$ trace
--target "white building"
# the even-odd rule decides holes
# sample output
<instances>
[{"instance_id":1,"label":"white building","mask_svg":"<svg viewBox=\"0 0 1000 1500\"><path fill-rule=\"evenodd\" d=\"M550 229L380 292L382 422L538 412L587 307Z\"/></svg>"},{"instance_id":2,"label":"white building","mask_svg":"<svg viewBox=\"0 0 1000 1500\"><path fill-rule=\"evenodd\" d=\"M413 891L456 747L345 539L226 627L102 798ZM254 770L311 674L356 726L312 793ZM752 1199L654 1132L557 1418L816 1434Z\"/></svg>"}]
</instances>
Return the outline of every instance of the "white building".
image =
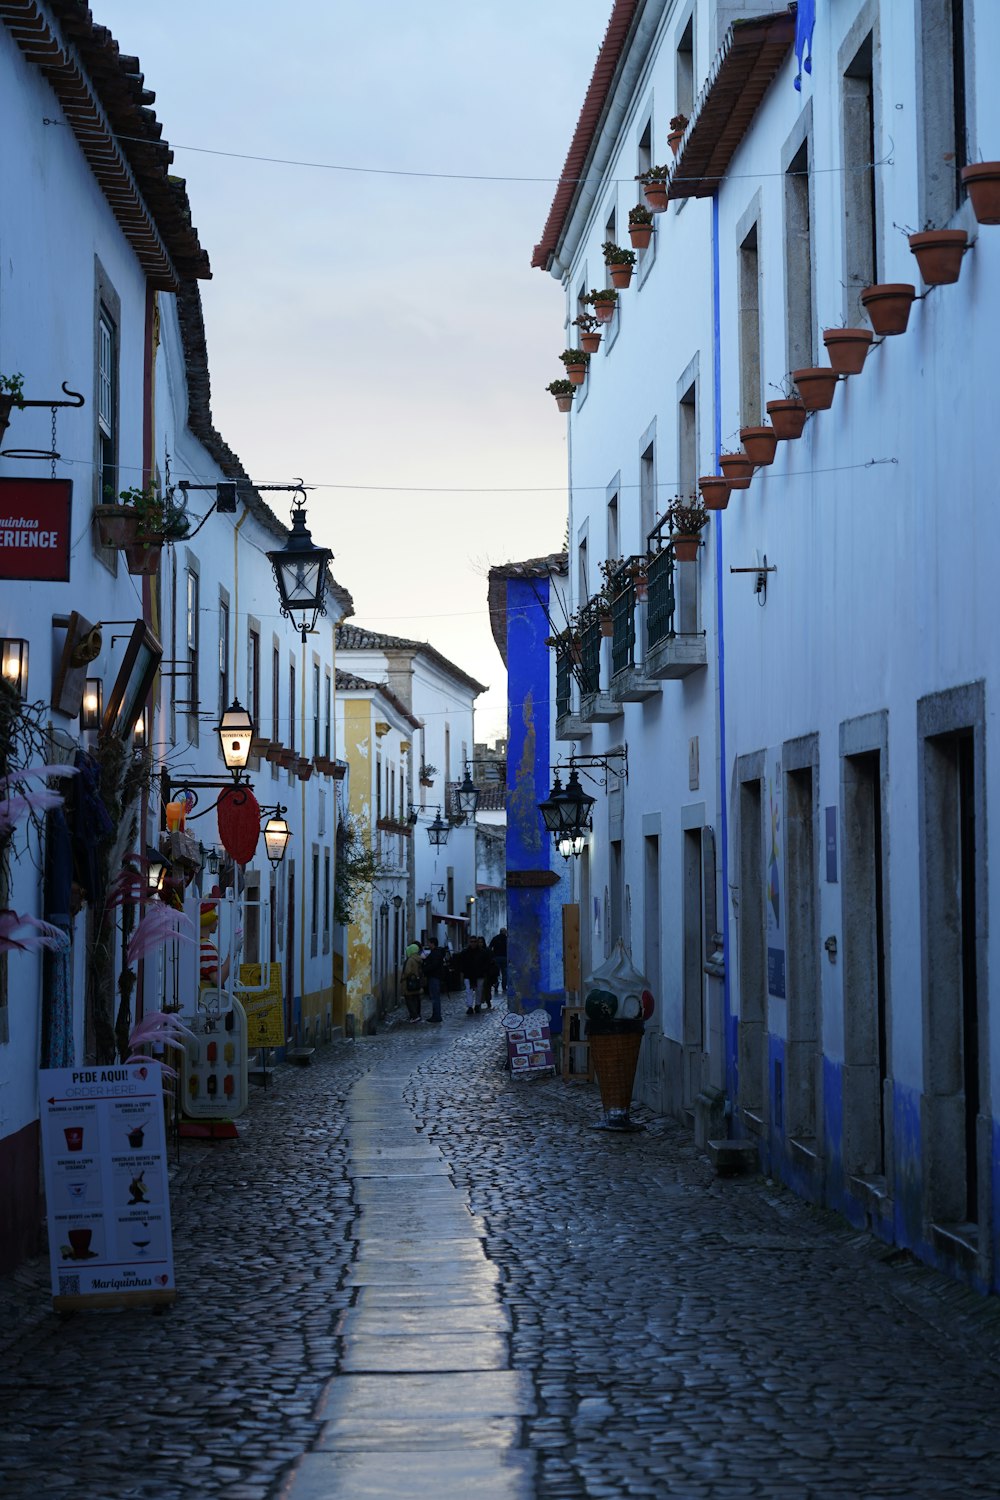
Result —
<instances>
[{"instance_id":1,"label":"white building","mask_svg":"<svg viewBox=\"0 0 1000 1500\"><path fill-rule=\"evenodd\" d=\"M728 1133L755 1144L761 1164L806 1194L984 1288L996 1286L998 1009L992 1002L988 806L997 789L996 749L985 730L997 656L988 608L998 538L976 444L995 390L992 332L1000 312L1000 235L977 222L958 175L963 163L1000 156L1000 108L983 71L1000 42L1000 11L937 0L900 7L855 0L817 6L809 70L795 54L796 13L774 5L618 0L577 129L561 187L535 258L563 284L568 338L581 289L604 286L601 242L624 241L634 173L670 161L669 200L577 397L571 419L571 541L576 606L598 593L597 561L648 552L648 603L618 605L615 642L604 642L601 678L574 689L562 729L591 751L628 743L629 781L597 805L591 849L576 874L579 897L605 919L592 960L621 932L661 1000L640 1079L644 1099L695 1119L702 1137ZM913 283L907 331L881 339L821 410L709 522L697 560L674 569L674 636L661 634L670 592L655 527L670 496L717 472L719 454L741 450L741 429L767 425L766 402L795 393L791 372L830 366L823 332L868 325L865 287ZM928 285L898 225L965 232L969 245L955 283ZM675 161L666 142L668 119L689 116ZM593 628L584 631L584 676L593 669Z\"/></svg>"},{"instance_id":2,"label":"white building","mask_svg":"<svg viewBox=\"0 0 1000 1500\"><path fill-rule=\"evenodd\" d=\"M0 755L13 795L44 791L45 779L23 777L26 767L77 762L79 775L59 779L66 811L18 821L12 840L0 837L0 907L62 927L65 952L0 952L0 1267L35 1249L39 1228L37 1067L122 1058L133 1020L168 1003L191 1009L198 986L197 943L149 953L139 965L124 962L123 908L111 899L126 857L168 848L176 857L168 878L196 928L200 901L217 881L222 889L224 942L243 928L242 958L281 963L286 1034L306 1041L327 1034L332 1023L334 837L333 628L351 609L349 595L330 580L328 615L305 643L280 610L266 550L281 548L288 530L253 487L211 423L206 349L197 280L211 274L136 59L122 56L110 34L71 0L6 0L0 7L0 199L4 206L0 271L0 377L23 377L24 407L13 406L0 445L0 635L5 643ZM267 863L263 842L241 868L225 860L215 877L207 856L222 843L213 804L227 776L214 726L234 697L251 709L258 731L249 774L259 803L285 806L292 840L277 873ZM123 491L183 517L162 549L137 543L134 505L116 504ZM186 843L166 836L164 805L193 780L199 799ZM115 504L105 523L131 536L129 547L108 540L94 511ZM260 758L273 740L286 750L285 767Z\"/></svg>"}]
</instances>

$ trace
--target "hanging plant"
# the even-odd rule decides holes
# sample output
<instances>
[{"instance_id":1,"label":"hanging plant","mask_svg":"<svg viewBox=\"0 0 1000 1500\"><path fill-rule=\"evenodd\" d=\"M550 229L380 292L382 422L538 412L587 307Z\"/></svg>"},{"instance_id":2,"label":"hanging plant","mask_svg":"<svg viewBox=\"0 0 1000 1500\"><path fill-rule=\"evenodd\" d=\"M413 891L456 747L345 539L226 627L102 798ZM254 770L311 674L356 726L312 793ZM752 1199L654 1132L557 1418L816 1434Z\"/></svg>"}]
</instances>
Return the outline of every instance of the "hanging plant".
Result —
<instances>
[{"instance_id":1,"label":"hanging plant","mask_svg":"<svg viewBox=\"0 0 1000 1500\"><path fill-rule=\"evenodd\" d=\"M24 407L23 384L23 375L16 373L10 376L0 375L0 439L1 441L9 423L11 412L15 406L20 409Z\"/></svg>"},{"instance_id":2,"label":"hanging plant","mask_svg":"<svg viewBox=\"0 0 1000 1500\"><path fill-rule=\"evenodd\" d=\"M617 245L611 241L606 241L602 247L606 264L614 287L620 289L625 289L629 286L634 265L637 257L635 252Z\"/></svg>"},{"instance_id":3,"label":"hanging plant","mask_svg":"<svg viewBox=\"0 0 1000 1500\"><path fill-rule=\"evenodd\" d=\"M572 325L579 330L580 346L588 354L593 354L597 352L601 342L600 326L597 318L590 313L582 313L574 319Z\"/></svg>"},{"instance_id":4,"label":"hanging plant","mask_svg":"<svg viewBox=\"0 0 1000 1500\"><path fill-rule=\"evenodd\" d=\"M719 461L723 474L731 489L746 489L750 487L753 471L753 465L748 455L742 451L734 453L721 453Z\"/></svg>"},{"instance_id":5,"label":"hanging plant","mask_svg":"<svg viewBox=\"0 0 1000 1500\"><path fill-rule=\"evenodd\" d=\"M968 193L977 222L983 225L1000 225L1000 161L974 163L961 168L961 180Z\"/></svg>"},{"instance_id":6,"label":"hanging plant","mask_svg":"<svg viewBox=\"0 0 1000 1500\"><path fill-rule=\"evenodd\" d=\"M688 117L683 114L678 114L670 119L667 142L675 156L678 154L681 142L689 122Z\"/></svg>"},{"instance_id":7,"label":"hanging plant","mask_svg":"<svg viewBox=\"0 0 1000 1500\"><path fill-rule=\"evenodd\" d=\"M628 221L629 236L634 250L643 250L648 248L653 234L653 217L652 212L647 206L640 204L629 210Z\"/></svg>"},{"instance_id":8,"label":"hanging plant","mask_svg":"<svg viewBox=\"0 0 1000 1500\"><path fill-rule=\"evenodd\" d=\"M830 328L823 331L823 340L829 356L832 368L840 374L851 375L860 373L873 342L873 333L867 328Z\"/></svg>"},{"instance_id":9,"label":"hanging plant","mask_svg":"<svg viewBox=\"0 0 1000 1500\"><path fill-rule=\"evenodd\" d=\"M564 364L567 377L572 385L579 386L584 383L591 355L579 348L565 350L559 357Z\"/></svg>"},{"instance_id":10,"label":"hanging plant","mask_svg":"<svg viewBox=\"0 0 1000 1500\"><path fill-rule=\"evenodd\" d=\"M636 176L635 180L641 183L647 206L655 213L664 212L668 205L667 181L670 171L669 165L651 167Z\"/></svg>"},{"instance_id":11,"label":"hanging plant","mask_svg":"<svg viewBox=\"0 0 1000 1500\"><path fill-rule=\"evenodd\" d=\"M610 323L613 317L619 294L613 286L602 290L592 289L581 299L585 304L593 306L595 315L601 324Z\"/></svg>"},{"instance_id":12,"label":"hanging plant","mask_svg":"<svg viewBox=\"0 0 1000 1500\"><path fill-rule=\"evenodd\" d=\"M708 520L708 512L705 506L697 502L693 497L677 497L666 510L670 526L670 540L677 562L696 562L701 532Z\"/></svg>"},{"instance_id":13,"label":"hanging plant","mask_svg":"<svg viewBox=\"0 0 1000 1500\"><path fill-rule=\"evenodd\" d=\"M553 380L545 389L554 396L558 410L567 414L571 409L575 391L572 382L568 379Z\"/></svg>"},{"instance_id":14,"label":"hanging plant","mask_svg":"<svg viewBox=\"0 0 1000 1500\"><path fill-rule=\"evenodd\" d=\"M906 283L886 284L871 284L861 292L860 299L871 322L875 334L881 337L899 335L906 331L911 308L916 296L916 286Z\"/></svg>"}]
</instances>

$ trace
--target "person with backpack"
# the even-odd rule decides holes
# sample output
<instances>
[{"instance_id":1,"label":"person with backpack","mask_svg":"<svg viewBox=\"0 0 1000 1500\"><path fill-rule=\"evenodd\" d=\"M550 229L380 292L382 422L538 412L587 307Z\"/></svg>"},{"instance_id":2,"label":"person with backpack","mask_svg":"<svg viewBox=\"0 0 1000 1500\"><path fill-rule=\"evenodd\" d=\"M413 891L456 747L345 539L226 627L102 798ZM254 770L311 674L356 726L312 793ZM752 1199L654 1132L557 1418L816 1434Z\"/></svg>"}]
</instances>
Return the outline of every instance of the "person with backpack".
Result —
<instances>
[{"instance_id":1,"label":"person with backpack","mask_svg":"<svg viewBox=\"0 0 1000 1500\"><path fill-rule=\"evenodd\" d=\"M406 956L401 972L402 990L408 1013L410 1024L418 1024L421 1020L421 1008L423 984L423 967L418 943L410 943L406 949Z\"/></svg>"}]
</instances>

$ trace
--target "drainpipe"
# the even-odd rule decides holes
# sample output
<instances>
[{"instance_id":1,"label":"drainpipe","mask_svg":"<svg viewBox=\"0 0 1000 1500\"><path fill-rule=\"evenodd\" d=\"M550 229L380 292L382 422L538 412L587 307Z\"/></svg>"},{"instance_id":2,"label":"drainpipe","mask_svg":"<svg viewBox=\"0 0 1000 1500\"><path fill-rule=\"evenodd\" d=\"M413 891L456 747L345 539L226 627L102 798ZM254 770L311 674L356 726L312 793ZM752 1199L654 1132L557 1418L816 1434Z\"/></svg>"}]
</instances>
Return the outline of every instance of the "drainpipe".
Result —
<instances>
[{"instance_id":1,"label":"drainpipe","mask_svg":"<svg viewBox=\"0 0 1000 1500\"><path fill-rule=\"evenodd\" d=\"M732 1015L730 953L728 852L728 820L723 583L723 546L722 511L715 514L716 607L719 713L719 758L720 798L719 811L722 891L723 983L723 1038L727 1103L734 1100L736 1087L736 1058L730 1047ZM713 429L717 472L721 441L721 349L719 199L717 188L712 197L713 369Z\"/></svg>"}]
</instances>

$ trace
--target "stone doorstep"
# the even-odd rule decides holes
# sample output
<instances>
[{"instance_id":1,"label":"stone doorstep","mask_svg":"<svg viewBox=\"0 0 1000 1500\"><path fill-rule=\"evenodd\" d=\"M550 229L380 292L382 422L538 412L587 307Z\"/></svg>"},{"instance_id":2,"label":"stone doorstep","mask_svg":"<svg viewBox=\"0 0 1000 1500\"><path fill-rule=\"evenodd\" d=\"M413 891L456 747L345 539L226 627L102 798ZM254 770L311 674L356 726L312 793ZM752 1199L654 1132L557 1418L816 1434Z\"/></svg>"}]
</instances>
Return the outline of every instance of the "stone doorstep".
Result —
<instances>
[{"instance_id":1,"label":"stone doorstep","mask_svg":"<svg viewBox=\"0 0 1000 1500\"><path fill-rule=\"evenodd\" d=\"M879 1218L889 1221L893 1219L893 1203L886 1178L882 1176L851 1175L848 1179L848 1187L867 1212Z\"/></svg>"},{"instance_id":2,"label":"stone doorstep","mask_svg":"<svg viewBox=\"0 0 1000 1500\"><path fill-rule=\"evenodd\" d=\"M319 1451L304 1455L280 1492L283 1500L441 1500L441 1496L475 1496L477 1500L533 1500L535 1456L525 1450L503 1455L494 1449L472 1450L421 1444L416 1450L403 1448L383 1453L363 1451Z\"/></svg>"},{"instance_id":3,"label":"stone doorstep","mask_svg":"<svg viewBox=\"0 0 1000 1500\"><path fill-rule=\"evenodd\" d=\"M978 1270L979 1248L979 1225L971 1223L953 1224L941 1224L931 1223L930 1228L931 1239L936 1249L967 1273L974 1273Z\"/></svg>"},{"instance_id":4,"label":"stone doorstep","mask_svg":"<svg viewBox=\"0 0 1000 1500\"><path fill-rule=\"evenodd\" d=\"M707 1154L712 1165L719 1176L735 1176L754 1175L759 1169L759 1159L757 1142L750 1140L708 1140L707 1145Z\"/></svg>"}]
</instances>

